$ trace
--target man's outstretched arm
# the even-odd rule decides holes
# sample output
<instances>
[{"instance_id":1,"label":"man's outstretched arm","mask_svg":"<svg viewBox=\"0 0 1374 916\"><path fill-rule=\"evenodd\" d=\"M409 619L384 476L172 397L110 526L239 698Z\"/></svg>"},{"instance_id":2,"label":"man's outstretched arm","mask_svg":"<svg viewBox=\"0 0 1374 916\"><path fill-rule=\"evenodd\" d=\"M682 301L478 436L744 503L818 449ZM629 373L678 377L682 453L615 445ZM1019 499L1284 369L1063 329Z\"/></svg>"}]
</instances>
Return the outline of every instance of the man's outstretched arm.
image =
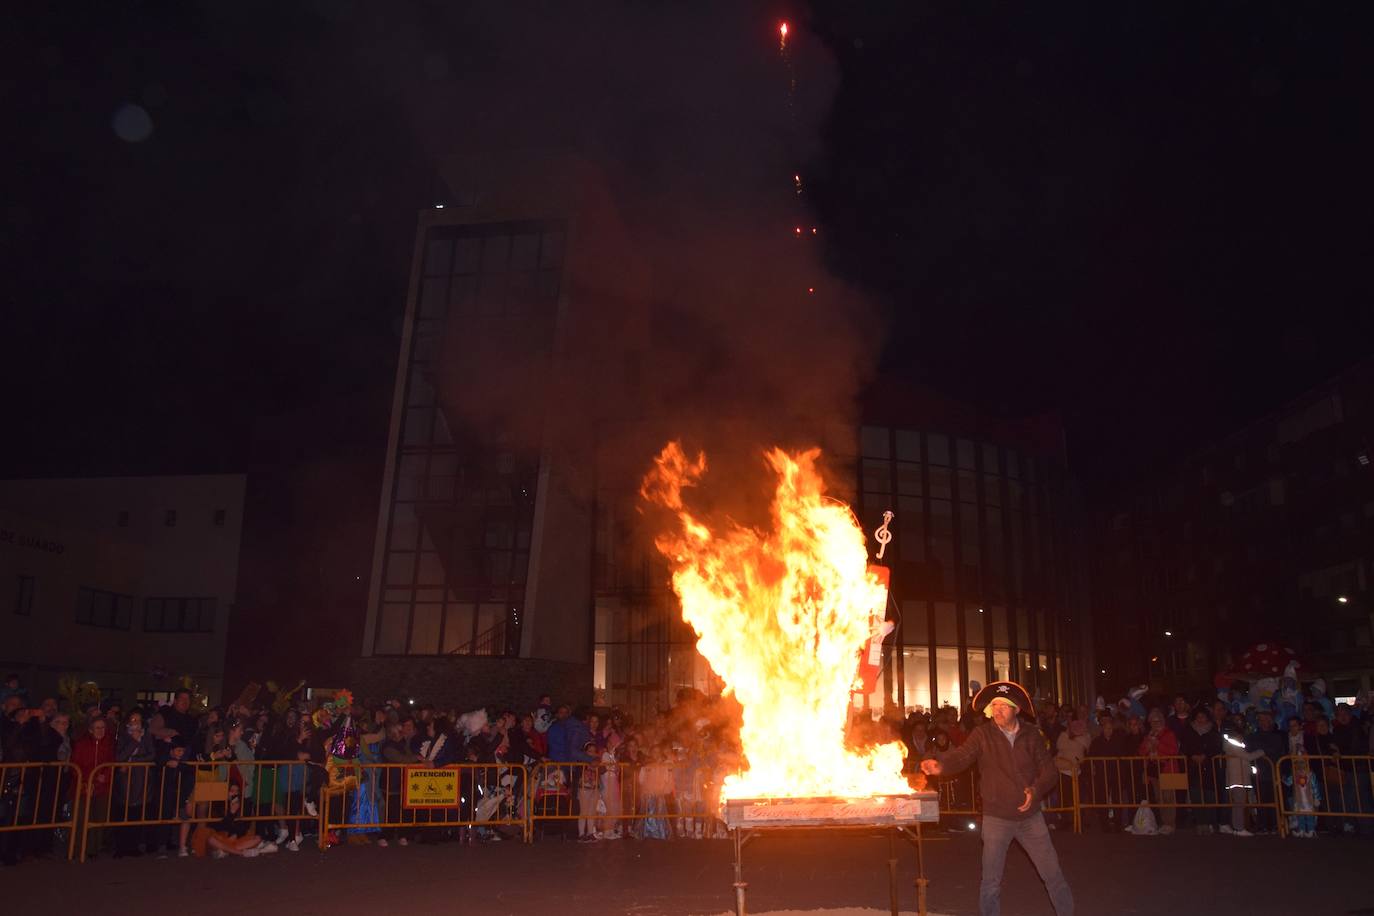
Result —
<instances>
[{"instance_id":1,"label":"man's outstretched arm","mask_svg":"<svg viewBox=\"0 0 1374 916\"><path fill-rule=\"evenodd\" d=\"M982 749L982 737L981 730L975 730L968 738L962 746L952 749L922 762L921 770L928 775L952 775L962 772L977 762Z\"/></svg>"}]
</instances>

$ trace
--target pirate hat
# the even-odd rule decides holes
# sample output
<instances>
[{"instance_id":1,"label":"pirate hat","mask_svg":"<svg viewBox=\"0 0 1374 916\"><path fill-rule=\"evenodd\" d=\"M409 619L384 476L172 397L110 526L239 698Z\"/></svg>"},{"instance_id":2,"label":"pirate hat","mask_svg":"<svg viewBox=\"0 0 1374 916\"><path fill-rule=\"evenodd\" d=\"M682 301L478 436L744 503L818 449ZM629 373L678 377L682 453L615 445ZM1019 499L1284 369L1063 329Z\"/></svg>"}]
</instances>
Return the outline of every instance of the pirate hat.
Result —
<instances>
[{"instance_id":1,"label":"pirate hat","mask_svg":"<svg viewBox=\"0 0 1374 916\"><path fill-rule=\"evenodd\" d=\"M975 711L984 712L990 703L997 699L1007 700L1017 707L1020 713L1029 717L1034 717L1035 713L1030 697L1024 688L1012 681L997 681L988 684L977 692L973 700L973 707Z\"/></svg>"}]
</instances>

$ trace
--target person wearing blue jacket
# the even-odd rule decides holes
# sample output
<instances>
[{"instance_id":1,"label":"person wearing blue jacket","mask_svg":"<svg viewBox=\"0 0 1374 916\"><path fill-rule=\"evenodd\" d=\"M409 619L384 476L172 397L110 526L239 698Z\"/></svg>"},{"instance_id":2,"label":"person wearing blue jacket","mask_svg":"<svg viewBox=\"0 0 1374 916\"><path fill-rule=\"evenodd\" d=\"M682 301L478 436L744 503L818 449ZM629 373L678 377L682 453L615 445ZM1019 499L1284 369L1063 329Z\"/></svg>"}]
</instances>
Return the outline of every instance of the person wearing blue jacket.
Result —
<instances>
[{"instance_id":1,"label":"person wearing blue jacket","mask_svg":"<svg viewBox=\"0 0 1374 916\"><path fill-rule=\"evenodd\" d=\"M546 731L548 759L558 762L565 762L570 759L567 732L567 724L570 714L569 707L560 704L554 715L554 720Z\"/></svg>"}]
</instances>

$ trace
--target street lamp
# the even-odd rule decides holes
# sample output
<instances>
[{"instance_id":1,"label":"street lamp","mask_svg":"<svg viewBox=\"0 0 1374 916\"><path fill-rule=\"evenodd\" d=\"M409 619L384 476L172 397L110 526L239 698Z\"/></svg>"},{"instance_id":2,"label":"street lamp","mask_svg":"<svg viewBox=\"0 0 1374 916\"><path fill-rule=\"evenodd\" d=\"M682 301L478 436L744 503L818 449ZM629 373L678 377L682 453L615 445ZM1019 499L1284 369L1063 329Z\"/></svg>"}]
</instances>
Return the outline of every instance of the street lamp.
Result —
<instances>
[{"instance_id":1,"label":"street lamp","mask_svg":"<svg viewBox=\"0 0 1374 916\"><path fill-rule=\"evenodd\" d=\"M1337 597L1338 603L1345 604L1349 603L1349 597L1342 595Z\"/></svg>"},{"instance_id":2,"label":"street lamp","mask_svg":"<svg viewBox=\"0 0 1374 916\"><path fill-rule=\"evenodd\" d=\"M1172 637L1173 633L1169 630L1165 630L1162 634L1166 637Z\"/></svg>"}]
</instances>

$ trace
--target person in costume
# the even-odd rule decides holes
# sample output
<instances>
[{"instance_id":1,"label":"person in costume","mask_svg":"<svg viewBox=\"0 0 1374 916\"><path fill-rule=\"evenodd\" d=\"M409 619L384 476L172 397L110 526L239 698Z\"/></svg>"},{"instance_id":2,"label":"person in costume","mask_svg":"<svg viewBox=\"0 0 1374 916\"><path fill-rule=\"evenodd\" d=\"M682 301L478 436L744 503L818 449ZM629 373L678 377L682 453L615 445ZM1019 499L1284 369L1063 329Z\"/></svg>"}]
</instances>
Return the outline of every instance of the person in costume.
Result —
<instances>
[{"instance_id":1,"label":"person in costume","mask_svg":"<svg viewBox=\"0 0 1374 916\"><path fill-rule=\"evenodd\" d=\"M1031 859L1045 885L1057 916L1071 916L1074 908L1072 893L1061 869L1041 809L1041 801L1058 785L1058 773L1040 729L1019 716L1034 717L1034 708L1025 689L1013 681L999 681L988 684L974 698L973 707L991 719L975 728L962 745L922 762L921 769L928 777L959 773L977 764L984 811L982 832L983 850L980 913L984 916L999 916L1005 856L1012 841L1018 841Z\"/></svg>"},{"instance_id":2,"label":"person in costume","mask_svg":"<svg viewBox=\"0 0 1374 916\"><path fill-rule=\"evenodd\" d=\"M330 703L316 711L314 719L318 732L324 736L323 740L326 762L327 788L331 791L356 791L359 785L361 770L358 760L359 752L358 729L352 714L352 694L346 690L340 690ZM339 841L338 834L332 831L328 839L331 846Z\"/></svg>"}]
</instances>

